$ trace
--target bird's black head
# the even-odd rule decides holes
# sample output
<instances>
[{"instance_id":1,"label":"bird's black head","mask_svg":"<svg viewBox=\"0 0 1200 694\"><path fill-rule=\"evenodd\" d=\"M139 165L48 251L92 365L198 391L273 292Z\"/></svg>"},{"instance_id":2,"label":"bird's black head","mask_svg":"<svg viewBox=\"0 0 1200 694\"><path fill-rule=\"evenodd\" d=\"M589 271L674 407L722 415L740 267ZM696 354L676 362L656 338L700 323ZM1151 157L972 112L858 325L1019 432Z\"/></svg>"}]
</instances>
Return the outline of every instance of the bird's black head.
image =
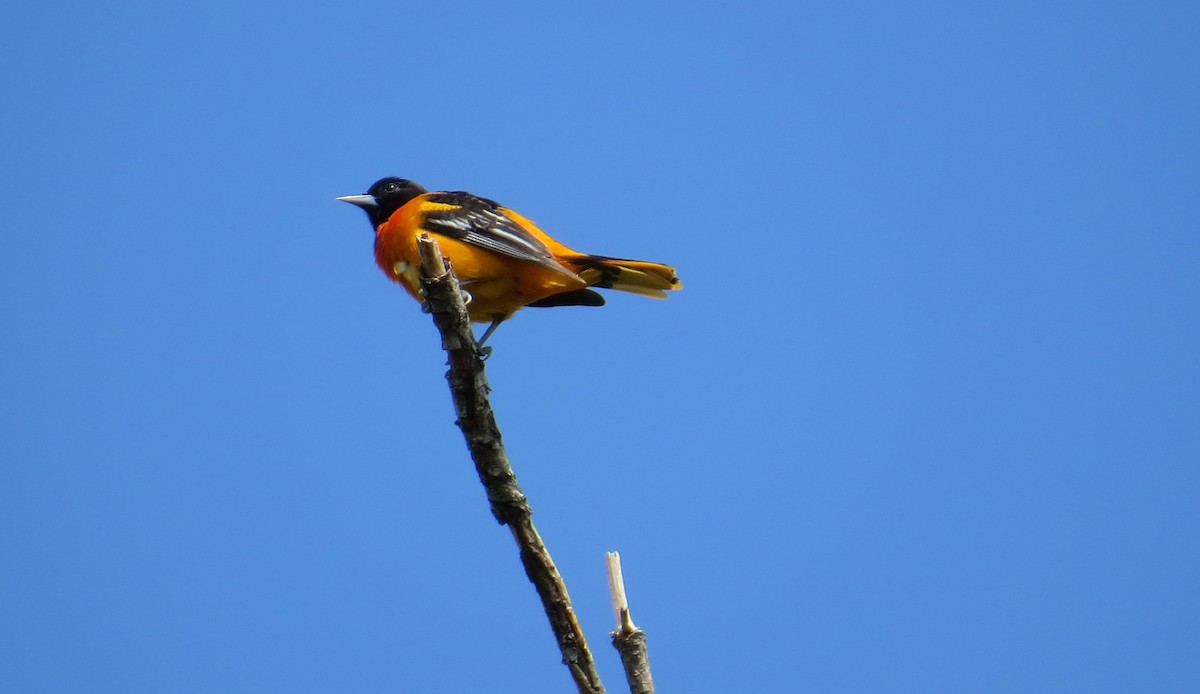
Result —
<instances>
[{"instance_id":1,"label":"bird's black head","mask_svg":"<svg viewBox=\"0 0 1200 694\"><path fill-rule=\"evenodd\" d=\"M425 188L409 180L396 177L387 177L375 182L364 195L354 195L341 197L337 199L360 207L365 211L373 227L377 227L388 219L394 212L419 195L427 192Z\"/></svg>"}]
</instances>

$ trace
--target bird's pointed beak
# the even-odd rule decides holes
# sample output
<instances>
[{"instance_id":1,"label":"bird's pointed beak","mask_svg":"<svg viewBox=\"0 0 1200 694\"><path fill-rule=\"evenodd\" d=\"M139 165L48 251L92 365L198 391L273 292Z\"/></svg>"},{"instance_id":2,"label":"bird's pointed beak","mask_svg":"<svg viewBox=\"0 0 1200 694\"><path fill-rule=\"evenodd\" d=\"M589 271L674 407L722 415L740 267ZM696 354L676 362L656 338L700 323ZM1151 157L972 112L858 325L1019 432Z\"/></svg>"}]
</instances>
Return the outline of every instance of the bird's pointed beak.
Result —
<instances>
[{"instance_id":1,"label":"bird's pointed beak","mask_svg":"<svg viewBox=\"0 0 1200 694\"><path fill-rule=\"evenodd\" d=\"M361 195L353 195L338 197L337 200L352 204L361 208L365 208L378 207L378 201L374 196L366 194Z\"/></svg>"}]
</instances>

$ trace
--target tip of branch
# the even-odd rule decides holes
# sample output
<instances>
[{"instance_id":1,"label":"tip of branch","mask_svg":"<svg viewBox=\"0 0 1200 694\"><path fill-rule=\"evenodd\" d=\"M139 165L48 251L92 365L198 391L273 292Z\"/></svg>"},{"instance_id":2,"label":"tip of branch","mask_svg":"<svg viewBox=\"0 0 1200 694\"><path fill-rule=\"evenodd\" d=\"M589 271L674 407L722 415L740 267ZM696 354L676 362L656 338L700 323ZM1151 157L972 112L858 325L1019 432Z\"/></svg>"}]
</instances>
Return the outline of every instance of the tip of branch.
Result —
<instances>
[{"instance_id":1,"label":"tip of branch","mask_svg":"<svg viewBox=\"0 0 1200 694\"><path fill-rule=\"evenodd\" d=\"M619 553L615 551L606 552L606 564L611 597L616 621L616 633L629 634L639 630L632 622L624 583Z\"/></svg>"},{"instance_id":2,"label":"tip of branch","mask_svg":"<svg viewBox=\"0 0 1200 694\"><path fill-rule=\"evenodd\" d=\"M423 274L430 279L439 278L446 274L447 270L444 259L436 242L428 233L422 233L417 240Z\"/></svg>"}]
</instances>

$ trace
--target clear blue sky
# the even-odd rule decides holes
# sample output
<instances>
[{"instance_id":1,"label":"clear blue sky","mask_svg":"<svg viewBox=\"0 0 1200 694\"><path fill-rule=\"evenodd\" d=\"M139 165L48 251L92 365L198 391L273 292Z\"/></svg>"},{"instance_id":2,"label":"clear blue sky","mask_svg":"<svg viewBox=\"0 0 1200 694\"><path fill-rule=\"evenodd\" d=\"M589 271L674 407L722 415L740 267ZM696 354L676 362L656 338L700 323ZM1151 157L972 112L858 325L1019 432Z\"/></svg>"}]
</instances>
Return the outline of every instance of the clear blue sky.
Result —
<instances>
[{"instance_id":1,"label":"clear blue sky","mask_svg":"<svg viewBox=\"0 0 1200 694\"><path fill-rule=\"evenodd\" d=\"M27 4L7 10L3 24L0 300L0 690L7 692L570 692L571 685L506 531L493 523L454 422L432 321L374 267L363 213L333 200L388 174L498 199L582 250L674 263L687 287L665 303L612 295L608 307L525 311L497 334L489 371L500 423L539 525L568 583L610 691L623 691L603 573L603 551L622 551L636 621L648 631L654 674L663 692L1198 692L1200 687L1200 5L1192 3L434 3Z\"/></svg>"}]
</instances>

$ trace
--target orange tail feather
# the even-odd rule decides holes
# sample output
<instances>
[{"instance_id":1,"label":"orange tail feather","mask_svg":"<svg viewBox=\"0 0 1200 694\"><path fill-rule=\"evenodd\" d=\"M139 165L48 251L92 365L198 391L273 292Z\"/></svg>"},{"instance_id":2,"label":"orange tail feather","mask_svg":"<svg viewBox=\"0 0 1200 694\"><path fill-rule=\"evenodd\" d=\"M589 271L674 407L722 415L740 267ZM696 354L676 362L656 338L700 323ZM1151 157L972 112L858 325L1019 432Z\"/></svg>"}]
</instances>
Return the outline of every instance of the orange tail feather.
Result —
<instances>
[{"instance_id":1,"label":"orange tail feather","mask_svg":"<svg viewBox=\"0 0 1200 694\"><path fill-rule=\"evenodd\" d=\"M663 264L652 262L581 254L575 256L559 257L562 262L573 269L588 285L603 288L610 288L657 298L666 298L666 291L682 289L682 285L673 267Z\"/></svg>"}]
</instances>

